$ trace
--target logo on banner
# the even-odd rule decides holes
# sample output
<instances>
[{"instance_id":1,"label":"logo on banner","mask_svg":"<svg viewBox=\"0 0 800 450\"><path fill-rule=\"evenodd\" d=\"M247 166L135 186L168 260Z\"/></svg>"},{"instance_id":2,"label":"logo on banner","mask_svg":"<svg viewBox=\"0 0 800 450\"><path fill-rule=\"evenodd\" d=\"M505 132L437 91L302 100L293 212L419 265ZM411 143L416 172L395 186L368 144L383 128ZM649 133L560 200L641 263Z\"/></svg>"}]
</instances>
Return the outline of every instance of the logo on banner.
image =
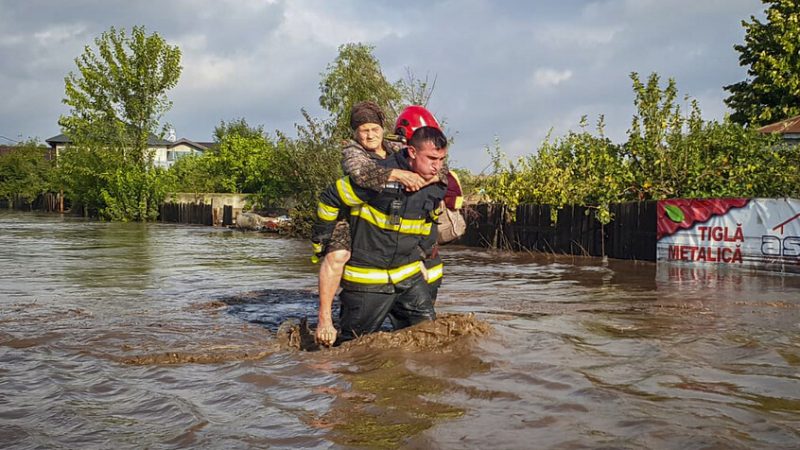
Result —
<instances>
[{"instance_id":1,"label":"logo on banner","mask_svg":"<svg viewBox=\"0 0 800 450\"><path fill-rule=\"evenodd\" d=\"M762 235L761 251L763 255L775 257L782 257L795 258L800 257L800 236L793 235L782 237L771 235ZM800 212L789 219L773 227L771 231L776 231L783 236L786 226L796 220L800 221Z\"/></svg>"}]
</instances>

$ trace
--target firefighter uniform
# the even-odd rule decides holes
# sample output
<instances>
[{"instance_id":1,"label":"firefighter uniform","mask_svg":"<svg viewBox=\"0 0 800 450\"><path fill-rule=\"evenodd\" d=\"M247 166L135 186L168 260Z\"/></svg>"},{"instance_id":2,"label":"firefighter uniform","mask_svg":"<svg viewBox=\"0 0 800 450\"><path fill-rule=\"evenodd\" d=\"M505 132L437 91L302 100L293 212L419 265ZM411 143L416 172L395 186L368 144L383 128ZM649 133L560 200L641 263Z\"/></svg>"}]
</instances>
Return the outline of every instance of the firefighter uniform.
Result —
<instances>
[{"instance_id":1,"label":"firefighter uniform","mask_svg":"<svg viewBox=\"0 0 800 450\"><path fill-rule=\"evenodd\" d=\"M359 335L377 331L388 315L397 329L435 318L429 287L422 275L424 261L431 253L436 241L436 220L439 206L445 194L445 186L439 183L429 185L416 192L407 192L399 183L390 183L379 192L360 187L351 182L349 177L343 177L321 194L312 240L317 257L323 252L340 212L350 207L351 257L345 266L341 283L340 340L351 339ZM382 162L387 167L411 170L405 152L398 152Z\"/></svg>"}]
</instances>

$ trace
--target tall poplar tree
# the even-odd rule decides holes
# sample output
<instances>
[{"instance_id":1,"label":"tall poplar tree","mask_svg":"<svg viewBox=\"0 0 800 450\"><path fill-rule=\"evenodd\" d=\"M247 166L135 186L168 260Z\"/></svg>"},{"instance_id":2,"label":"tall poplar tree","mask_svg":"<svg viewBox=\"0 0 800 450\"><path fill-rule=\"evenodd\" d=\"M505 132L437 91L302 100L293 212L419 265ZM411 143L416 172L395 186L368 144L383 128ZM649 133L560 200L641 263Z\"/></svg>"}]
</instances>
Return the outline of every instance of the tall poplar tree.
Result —
<instances>
[{"instance_id":1,"label":"tall poplar tree","mask_svg":"<svg viewBox=\"0 0 800 450\"><path fill-rule=\"evenodd\" d=\"M387 81L381 69L379 62L372 53L374 46L358 43L349 43L339 47L338 57L328 65L320 84L320 105L330 113L332 122L331 134L337 138L343 138L350 135L349 123L350 111L353 105L361 101L371 100L383 108L389 119L387 124L391 124L401 98L401 94L397 86Z\"/></svg>"},{"instance_id":2,"label":"tall poplar tree","mask_svg":"<svg viewBox=\"0 0 800 450\"><path fill-rule=\"evenodd\" d=\"M148 152L148 140L151 135L163 134L159 127L162 116L172 106L165 93L176 86L181 72L179 47L168 45L162 37L155 33L148 35L143 27L133 27L129 35L124 31L112 27L94 40L96 48L87 45L82 55L75 59L78 72L70 72L65 79L65 97L62 101L71 108L70 114L60 117L59 122L63 131L71 140L72 146L64 152L59 168L67 195L82 205L89 214L115 220L152 220L158 216L158 206L167 191L157 169L152 168L152 156Z\"/></svg>"},{"instance_id":3,"label":"tall poplar tree","mask_svg":"<svg viewBox=\"0 0 800 450\"><path fill-rule=\"evenodd\" d=\"M740 54L739 61L741 66L748 66L748 76L746 80L725 87L731 94L724 102L734 111L731 117L731 121L744 125L759 126L775 122L800 114L800 3L796 0L762 0L763 4L770 5L765 9L766 22L762 22L753 16L742 24L746 31L745 43L733 46Z\"/></svg>"}]
</instances>

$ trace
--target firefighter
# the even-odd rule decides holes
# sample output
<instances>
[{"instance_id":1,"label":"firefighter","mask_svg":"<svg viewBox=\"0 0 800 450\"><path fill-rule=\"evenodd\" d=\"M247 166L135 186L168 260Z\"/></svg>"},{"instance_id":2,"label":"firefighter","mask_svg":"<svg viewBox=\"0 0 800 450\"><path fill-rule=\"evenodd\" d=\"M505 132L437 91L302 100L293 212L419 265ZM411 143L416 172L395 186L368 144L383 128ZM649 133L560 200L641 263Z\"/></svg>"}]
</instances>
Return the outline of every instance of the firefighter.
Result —
<instances>
[{"instance_id":1,"label":"firefighter","mask_svg":"<svg viewBox=\"0 0 800 450\"><path fill-rule=\"evenodd\" d=\"M386 317L391 315L393 324L400 328L436 318L429 288L424 276L424 261L435 245L437 233L435 219L446 189L443 183L427 184L416 192L407 191L398 183L390 183L379 192L359 187L346 176L326 190L321 197L312 241L317 252L323 252L342 209L350 207L351 258L344 268L341 286L341 341L378 330ZM442 168L447 152L447 141L440 129L433 126L424 126L414 130L406 148L382 161L384 167L411 170L427 181L435 179ZM319 324L316 335L320 344L331 345L336 341L337 332L332 325L331 302L320 296Z\"/></svg>"},{"instance_id":2,"label":"firefighter","mask_svg":"<svg viewBox=\"0 0 800 450\"><path fill-rule=\"evenodd\" d=\"M444 233L440 226L437 241L425 261L426 278L429 285L433 303L435 303L443 274L443 264L439 252L439 245L449 243L460 237L464 230L448 230ZM441 130L439 123L433 115L422 106L412 105L403 110L398 117L394 133L407 140L411 138L416 130L424 126L434 127ZM445 183L447 190L441 206L441 212L440 223L445 218L446 208L453 214L460 214L463 202L463 195L461 185L455 172L447 170L445 165L439 175ZM448 220L446 226L451 225Z\"/></svg>"},{"instance_id":3,"label":"firefighter","mask_svg":"<svg viewBox=\"0 0 800 450\"><path fill-rule=\"evenodd\" d=\"M407 191L417 191L428 182L414 172L386 166L383 161L403 147L400 143L384 140L384 131L383 124L386 116L378 105L369 101L363 101L354 105L350 113L350 125L354 137L343 145L341 162L343 173L350 176L350 181L358 186L380 192L387 183L394 181L401 183ZM331 232L330 238L326 239L323 249L314 252L320 256L311 257L313 262L321 262L319 272L319 288L320 304L331 304L339 287L345 264L350 258L351 236L347 211L343 211ZM439 181L437 176L432 182Z\"/></svg>"}]
</instances>

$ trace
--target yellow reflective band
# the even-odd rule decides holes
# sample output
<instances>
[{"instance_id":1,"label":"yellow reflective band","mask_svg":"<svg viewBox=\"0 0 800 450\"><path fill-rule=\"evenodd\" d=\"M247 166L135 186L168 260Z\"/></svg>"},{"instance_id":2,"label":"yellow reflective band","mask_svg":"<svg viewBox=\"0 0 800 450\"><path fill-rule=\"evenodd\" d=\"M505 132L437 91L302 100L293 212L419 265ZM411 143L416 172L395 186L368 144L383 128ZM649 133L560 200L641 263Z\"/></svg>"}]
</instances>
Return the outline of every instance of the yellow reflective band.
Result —
<instances>
[{"instance_id":1,"label":"yellow reflective band","mask_svg":"<svg viewBox=\"0 0 800 450\"><path fill-rule=\"evenodd\" d=\"M380 284L397 283L406 279L420 272L422 263L419 261L388 270L371 268L355 267L349 265L345 265L343 276L343 280L361 284Z\"/></svg>"},{"instance_id":2,"label":"yellow reflective band","mask_svg":"<svg viewBox=\"0 0 800 450\"><path fill-rule=\"evenodd\" d=\"M461 185L460 180L456 172L452 170L450 170L449 173L455 180L459 187L460 189Z\"/></svg>"},{"instance_id":3,"label":"yellow reflective band","mask_svg":"<svg viewBox=\"0 0 800 450\"><path fill-rule=\"evenodd\" d=\"M421 272L423 265L421 261L409 264L408 264L388 271L390 279L395 284L412 276L416 274Z\"/></svg>"},{"instance_id":4,"label":"yellow reflective band","mask_svg":"<svg viewBox=\"0 0 800 450\"><path fill-rule=\"evenodd\" d=\"M311 262L315 264L319 262L319 258L317 255L322 251L323 247L322 243L318 243L312 242L312 246L313 252L314 253L311 258Z\"/></svg>"},{"instance_id":5,"label":"yellow reflective band","mask_svg":"<svg viewBox=\"0 0 800 450\"><path fill-rule=\"evenodd\" d=\"M334 221L338 216L339 210L332 206L319 202L318 204L317 215L321 220L326 221Z\"/></svg>"},{"instance_id":6,"label":"yellow reflective band","mask_svg":"<svg viewBox=\"0 0 800 450\"><path fill-rule=\"evenodd\" d=\"M455 208L453 209L461 209L463 206L463 195L462 197L461 195L456 197L454 204ZM462 191L463 192L462 186L459 178L456 172L451 170L449 173L453 178L458 186Z\"/></svg>"},{"instance_id":7,"label":"yellow reflective band","mask_svg":"<svg viewBox=\"0 0 800 450\"><path fill-rule=\"evenodd\" d=\"M443 211L444 203L443 200L440 204L440 206L431 211L430 215L434 221L437 221L439 217L442 213Z\"/></svg>"},{"instance_id":8,"label":"yellow reflective band","mask_svg":"<svg viewBox=\"0 0 800 450\"><path fill-rule=\"evenodd\" d=\"M340 179L336 181L336 186L339 196L345 204L349 206L353 206L358 205L364 203L354 192L349 177L345 177Z\"/></svg>"},{"instance_id":9,"label":"yellow reflective band","mask_svg":"<svg viewBox=\"0 0 800 450\"><path fill-rule=\"evenodd\" d=\"M371 269L355 267L345 265L342 278L348 281L361 284L387 284L389 281L388 271L379 269Z\"/></svg>"},{"instance_id":10,"label":"yellow reflective band","mask_svg":"<svg viewBox=\"0 0 800 450\"><path fill-rule=\"evenodd\" d=\"M429 284L433 283L442 278L443 274L443 262L437 265L427 269L428 278L427 281Z\"/></svg>"},{"instance_id":11,"label":"yellow reflective band","mask_svg":"<svg viewBox=\"0 0 800 450\"><path fill-rule=\"evenodd\" d=\"M401 218L399 224L392 224L389 217L380 211L367 204L360 208L351 210L351 214L360 218L382 229L392 231L398 231L403 234L422 235L429 235L431 230L431 223L427 222L423 219L405 219Z\"/></svg>"}]
</instances>

